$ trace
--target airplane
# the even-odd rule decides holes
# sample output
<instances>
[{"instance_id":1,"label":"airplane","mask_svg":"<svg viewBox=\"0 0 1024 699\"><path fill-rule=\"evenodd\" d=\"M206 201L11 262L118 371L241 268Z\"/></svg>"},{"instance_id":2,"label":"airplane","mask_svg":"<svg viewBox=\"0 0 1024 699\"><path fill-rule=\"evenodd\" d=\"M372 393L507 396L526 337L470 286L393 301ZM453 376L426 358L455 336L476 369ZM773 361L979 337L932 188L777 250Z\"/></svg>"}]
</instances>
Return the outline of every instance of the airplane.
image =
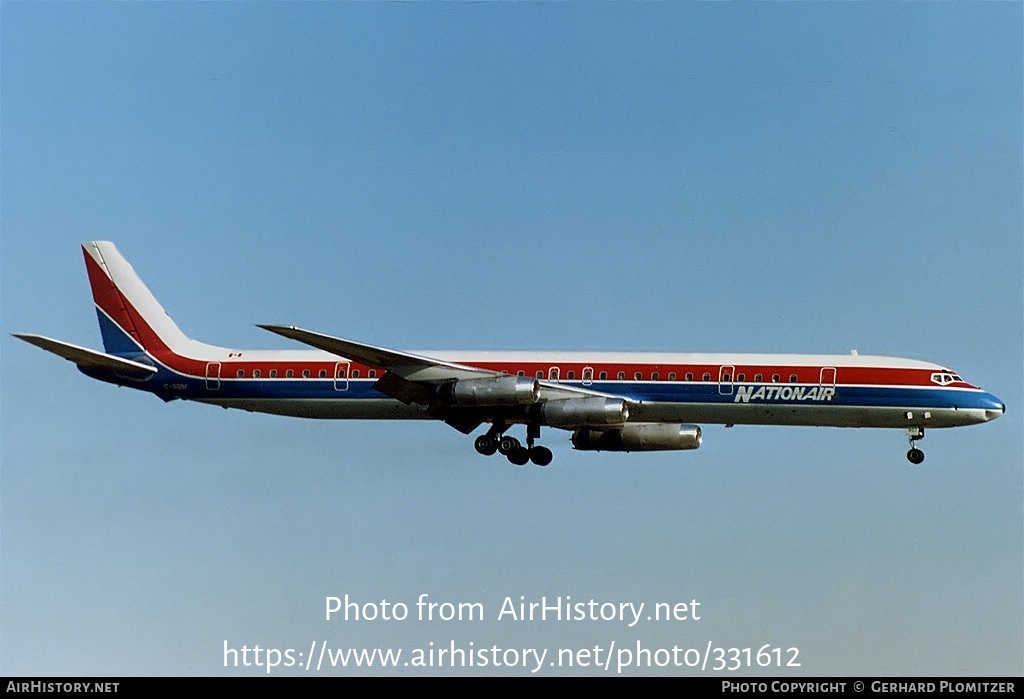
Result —
<instances>
[{"instance_id":1,"label":"airplane","mask_svg":"<svg viewBox=\"0 0 1024 699\"><path fill-rule=\"evenodd\" d=\"M35 334L18 333L14 336L73 362L88 377L149 392L167 401L178 399L277 415L334 419L435 419L468 435L486 422L488 429L474 439L474 447L481 455L503 454L512 464L547 466L552 460L552 450L537 444L543 427L568 430L575 450L624 452L698 449L702 442L701 423L894 428L904 429L911 445L906 457L913 465L922 463L925 455L916 445L928 428L948 428L987 422L1005 414L1005 403L944 366L912 359L861 355L560 352L556 353L475 351L409 352L379 347L288 325L260 324L261 328L315 348L299 350L241 350L205 344L188 338L176 325L112 242L83 242L83 252L105 351L101 352ZM526 426L526 444L508 433L513 424Z\"/></svg>"}]
</instances>

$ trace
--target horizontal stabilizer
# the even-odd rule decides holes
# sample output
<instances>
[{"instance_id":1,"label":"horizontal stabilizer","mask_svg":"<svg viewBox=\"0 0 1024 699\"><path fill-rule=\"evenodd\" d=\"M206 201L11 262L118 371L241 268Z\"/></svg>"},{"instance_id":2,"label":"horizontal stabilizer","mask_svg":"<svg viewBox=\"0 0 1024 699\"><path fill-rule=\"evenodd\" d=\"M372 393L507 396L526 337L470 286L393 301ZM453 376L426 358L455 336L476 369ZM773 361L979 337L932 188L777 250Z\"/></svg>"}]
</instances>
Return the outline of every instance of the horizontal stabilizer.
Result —
<instances>
[{"instance_id":1,"label":"horizontal stabilizer","mask_svg":"<svg viewBox=\"0 0 1024 699\"><path fill-rule=\"evenodd\" d=\"M48 351L73 362L81 367L114 371L122 374L143 377L157 372L156 368L148 365L38 335L32 334L19 334L15 333L14 336L40 348Z\"/></svg>"}]
</instances>

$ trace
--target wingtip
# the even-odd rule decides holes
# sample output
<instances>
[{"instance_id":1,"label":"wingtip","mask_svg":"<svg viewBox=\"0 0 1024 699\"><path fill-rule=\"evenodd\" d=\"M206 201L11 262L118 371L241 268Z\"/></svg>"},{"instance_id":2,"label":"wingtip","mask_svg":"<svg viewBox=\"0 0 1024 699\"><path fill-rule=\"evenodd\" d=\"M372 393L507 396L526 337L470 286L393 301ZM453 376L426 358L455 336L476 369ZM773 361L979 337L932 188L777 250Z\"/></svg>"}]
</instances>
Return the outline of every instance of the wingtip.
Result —
<instances>
[{"instance_id":1,"label":"wingtip","mask_svg":"<svg viewBox=\"0 0 1024 699\"><path fill-rule=\"evenodd\" d=\"M295 326L289 325L271 324L257 323L256 326L267 331L286 336L295 331L300 330Z\"/></svg>"}]
</instances>

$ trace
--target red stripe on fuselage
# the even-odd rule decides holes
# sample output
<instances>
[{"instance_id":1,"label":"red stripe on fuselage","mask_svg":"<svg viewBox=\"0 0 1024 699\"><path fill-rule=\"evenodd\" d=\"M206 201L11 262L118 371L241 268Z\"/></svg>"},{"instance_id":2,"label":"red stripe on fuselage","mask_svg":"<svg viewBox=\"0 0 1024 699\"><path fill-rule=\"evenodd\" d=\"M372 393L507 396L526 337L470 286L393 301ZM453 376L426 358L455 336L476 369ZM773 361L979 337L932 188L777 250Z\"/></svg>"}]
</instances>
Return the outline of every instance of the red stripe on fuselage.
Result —
<instances>
[{"instance_id":1,"label":"red stripe on fuselage","mask_svg":"<svg viewBox=\"0 0 1024 699\"><path fill-rule=\"evenodd\" d=\"M683 382L690 373L694 383L718 383L723 365L732 368L731 383L773 383L772 377L778 375L778 384L791 383L790 376L796 375L796 384L820 384L822 369L834 367L813 366L734 364L726 354L721 364L682 364L598 363L560 362L553 353L551 362L482 362L465 364L483 369L515 375L522 371L525 377L548 379L551 367L557 367L560 381L570 383L582 381L584 368L591 369L589 380L593 382L618 381L653 381L668 382L670 373L675 374L674 382ZM278 378L285 378L290 369L300 379L304 371L310 371L310 378L335 379L335 365L342 360L314 361L275 360L271 361L235 361L213 358L196 359L175 353L155 331L87 250L83 249L87 271L95 303L104 313L157 360L175 371L200 378L205 377L207 364L214 361L221 364L220 379L231 380L241 369L244 378L253 378L253 371L260 370L262 379L270 379L269 372L275 370ZM931 381L932 369L835 366L835 384L922 387L941 387ZM385 372L381 369L351 362L347 378L368 378L370 369L376 369L379 377ZM963 381L947 387L977 388ZM322 369L327 376L318 376ZM754 381L759 373L762 379Z\"/></svg>"},{"instance_id":2,"label":"red stripe on fuselage","mask_svg":"<svg viewBox=\"0 0 1024 699\"><path fill-rule=\"evenodd\" d=\"M463 363L468 366L515 375L522 371L526 378L536 378L539 371L541 380L548 381L550 367L558 366L560 382L578 384L583 380L582 366L594 368L590 383L616 382L693 383L719 384L719 365L658 365L624 364L520 363L487 362L483 363ZM925 369L903 369L860 367L843 367L837 370L836 380L825 385L846 385L920 387L977 389L966 382L940 386L929 380L933 371ZM287 370L292 370L295 378L302 378L302 371L309 370L310 378L333 379L337 362L251 361L226 361L222 363L221 378L254 378L253 371L260 370L260 379L285 378ZM806 385L820 385L821 367L758 365L736 367L730 383L745 384L785 385L792 383ZM384 374L384 370L352 362L348 374L349 379L378 378ZM374 369L378 372L375 377L368 376L368 372ZM276 377L269 377L270 370L278 371ZM796 374L796 382L790 382L790 376ZM772 377L778 373L779 381L773 382ZM319 371L325 371L325 377L318 376ZM709 374L708 380L703 379L704 374ZM623 373L623 379L618 377L619 372ZM755 382L758 373L762 377ZM236 376L240 370L243 377Z\"/></svg>"}]
</instances>

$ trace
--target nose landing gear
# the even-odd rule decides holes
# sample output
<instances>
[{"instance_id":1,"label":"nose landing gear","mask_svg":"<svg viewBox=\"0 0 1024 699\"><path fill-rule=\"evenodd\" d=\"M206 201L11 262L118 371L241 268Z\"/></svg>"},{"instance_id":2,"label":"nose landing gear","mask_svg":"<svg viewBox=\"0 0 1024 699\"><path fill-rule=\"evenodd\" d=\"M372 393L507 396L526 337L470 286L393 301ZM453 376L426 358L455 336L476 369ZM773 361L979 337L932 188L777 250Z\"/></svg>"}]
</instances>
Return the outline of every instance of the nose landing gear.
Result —
<instances>
[{"instance_id":1,"label":"nose landing gear","mask_svg":"<svg viewBox=\"0 0 1024 699\"><path fill-rule=\"evenodd\" d=\"M907 428L906 433L908 437L911 449L907 452L907 458L912 464L917 465L922 463L925 458L924 452L916 447L916 441L924 438L924 427L913 427Z\"/></svg>"}]
</instances>

